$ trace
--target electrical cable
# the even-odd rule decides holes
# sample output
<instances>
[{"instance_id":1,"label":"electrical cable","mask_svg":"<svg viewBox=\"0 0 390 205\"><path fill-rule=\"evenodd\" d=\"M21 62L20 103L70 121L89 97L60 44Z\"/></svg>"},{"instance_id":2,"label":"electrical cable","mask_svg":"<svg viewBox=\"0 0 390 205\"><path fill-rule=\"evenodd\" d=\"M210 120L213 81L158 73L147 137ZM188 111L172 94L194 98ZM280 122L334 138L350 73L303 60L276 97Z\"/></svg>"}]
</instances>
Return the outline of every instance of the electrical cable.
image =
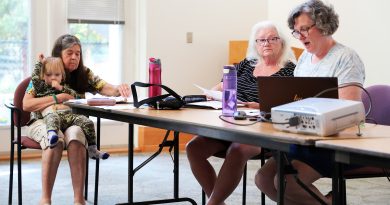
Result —
<instances>
[{"instance_id":1,"label":"electrical cable","mask_svg":"<svg viewBox=\"0 0 390 205\"><path fill-rule=\"evenodd\" d=\"M340 86L326 89L318 93L314 96L312 97L318 97L327 92L340 89L345 87L352 86L358 87L364 91L367 95L369 99L369 106L367 111L365 115L365 117L366 117L370 114L372 106L372 99L368 91L362 86L358 84L354 83L347 83Z\"/></svg>"},{"instance_id":2,"label":"electrical cable","mask_svg":"<svg viewBox=\"0 0 390 205\"><path fill-rule=\"evenodd\" d=\"M223 118L227 116L221 115L219 115L219 119L220 119L225 122L235 125L242 126L249 126L257 123L259 121L255 118L253 118L257 120L256 121L251 123L245 123L247 124L241 123L237 123L230 121L226 119Z\"/></svg>"}]
</instances>

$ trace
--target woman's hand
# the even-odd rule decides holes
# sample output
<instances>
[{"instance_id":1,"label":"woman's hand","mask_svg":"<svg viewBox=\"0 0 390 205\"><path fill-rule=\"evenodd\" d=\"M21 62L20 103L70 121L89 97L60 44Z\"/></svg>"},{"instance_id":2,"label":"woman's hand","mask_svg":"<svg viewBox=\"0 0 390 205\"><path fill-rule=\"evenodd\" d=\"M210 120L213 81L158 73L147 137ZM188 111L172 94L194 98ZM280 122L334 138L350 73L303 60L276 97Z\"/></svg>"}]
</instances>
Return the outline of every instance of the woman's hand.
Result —
<instances>
[{"instance_id":1,"label":"woman's hand","mask_svg":"<svg viewBox=\"0 0 390 205\"><path fill-rule=\"evenodd\" d=\"M131 92L130 87L128 84L124 84L126 83L116 86L112 85L108 83L106 83L103 87L99 94L107 96L118 96L127 97L131 96Z\"/></svg>"},{"instance_id":2,"label":"woman's hand","mask_svg":"<svg viewBox=\"0 0 390 205\"><path fill-rule=\"evenodd\" d=\"M71 99L75 99L74 98L72 95L65 93L60 93L62 94L58 94L56 95L58 103L59 104Z\"/></svg>"},{"instance_id":3,"label":"woman's hand","mask_svg":"<svg viewBox=\"0 0 390 205\"><path fill-rule=\"evenodd\" d=\"M222 91L223 89L223 83L221 82L217 84L213 87L210 89L213 90Z\"/></svg>"},{"instance_id":4,"label":"woman's hand","mask_svg":"<svg viewBox=\"0 0 390 205\"><path fill-rule=\"evenodd\" d=\"M131 94L130 86L128 84L124 83L125 84L118 85L117 88L120 95L120 96L125 97L129 97Z\"/></svg>"},{"instance_id":5,"label":"woman's hand","mask_svg":"<svg viewBox=\"0 0 390 205\"><path fill-rule=\"evenodd\" d=\"M215 85L215 86L210 89L209 93L212 94L213 94L213 92L217 91L221 91L222 93L222 89L223 83L221 82ZM214 97L209 95L206 93L204 93L206 96L208 100L222 100L220 99L214 99ZM221 96L222 98L222 95Z\"/></svg>"},{"instance_id":6,"label":"woman's hand","mask_svg":"<svg viewBox=\"0 0 390 205\"><path fill-rule=\"evenodd\" d=\"M260 104L255 102L244 102L242 103L246 106L245 107L256 109L259 109L260 108Z\"/></svg>"}]
</instances>

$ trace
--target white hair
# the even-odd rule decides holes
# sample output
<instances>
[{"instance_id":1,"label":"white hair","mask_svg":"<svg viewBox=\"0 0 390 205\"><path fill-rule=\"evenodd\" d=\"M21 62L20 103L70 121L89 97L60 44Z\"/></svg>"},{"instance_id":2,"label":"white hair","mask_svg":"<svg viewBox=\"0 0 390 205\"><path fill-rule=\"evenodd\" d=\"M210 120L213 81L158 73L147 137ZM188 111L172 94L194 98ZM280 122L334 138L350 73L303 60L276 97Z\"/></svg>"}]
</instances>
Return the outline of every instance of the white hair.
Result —
<instances>
[{"instance_id":1,"label":"white hair","mask_svg":"<svg viewBox=\"0 0 390 205\"><path fill-rule=\"evenodd\" d=\"M249 60L255 60L258 62L256 63L261 63L262 59L258 52L256 48L256 37L259 32L264 29L271 28L275 28L279 35L280 39L282 43L282 54L278 62L279 65L284 65L288 62L290 61L291 62L296 63L296 59L292 50L288 42L285 37L280 31L274 23L270 21L263 21L256 23L252 28L252 30L249 39L246 57Z\"/></svg>"}]
</instances>

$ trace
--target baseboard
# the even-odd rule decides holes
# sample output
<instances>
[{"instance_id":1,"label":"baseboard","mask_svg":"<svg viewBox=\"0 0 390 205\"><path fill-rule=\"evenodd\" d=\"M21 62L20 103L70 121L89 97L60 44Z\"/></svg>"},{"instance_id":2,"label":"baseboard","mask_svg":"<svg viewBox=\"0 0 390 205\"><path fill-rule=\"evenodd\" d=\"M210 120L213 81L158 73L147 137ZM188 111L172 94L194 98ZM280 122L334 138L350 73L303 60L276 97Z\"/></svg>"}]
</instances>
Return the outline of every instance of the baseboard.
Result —
<instances>
[{"instance_id":1,"label":"baseboard","mask_svg":"<svg viewBox=\"0 0 390 205\"><path fill-rule=\"evenodd\" d=\"M154 152L158 150L161 143L165 136L166 130L150 127L143 126L139 126L138 133L138 147L134 148L134 152ZM128 153L128 145L123 145L113 146L109 145L107 146L101 146L101 150L103 150L111 154L124 154ZM41 158L41 150L22 150L22 159L36 159ZM180 133L179 142L179 150L181 151L185 150L185 146L188 141L192 139L193 135L185 133ZM9 153L2 152L0 155L0 161L9 161L10 158ZM173 133L172 131L167 139L173 139ZM62 156L66 156L66 151L64 151ZM168 148L164 148L163 151L168 151ZM16 158L16 151L15 153L15 160Z\"/></svg>"},{"instance_id":2,"label":"baseboard","mask_svg":"<svg viewBox=\"0 0 390 205\"><path fill-rule=\"evenodd\" d=\"M123 145L119 146L114 146L116 147L110 146L102 146L100 150L103 150L111 154L124 154L128 153L128 149L127 145ZM23 150L22 153L22 158L23 160L30 159L37 159L41 158L42 154L41 155L42 151L40 150ZM4 152L0 154L0 161L9 161L10 158L9 153L6 153ZM134 152L140 152L140 149L138 148L134 148ZM66 151L63 151L63 156L66 157ZM14 157L15 155L14 159L16 160L16 155L17 153L15 151Z\"/></svg>"}]
</instances>

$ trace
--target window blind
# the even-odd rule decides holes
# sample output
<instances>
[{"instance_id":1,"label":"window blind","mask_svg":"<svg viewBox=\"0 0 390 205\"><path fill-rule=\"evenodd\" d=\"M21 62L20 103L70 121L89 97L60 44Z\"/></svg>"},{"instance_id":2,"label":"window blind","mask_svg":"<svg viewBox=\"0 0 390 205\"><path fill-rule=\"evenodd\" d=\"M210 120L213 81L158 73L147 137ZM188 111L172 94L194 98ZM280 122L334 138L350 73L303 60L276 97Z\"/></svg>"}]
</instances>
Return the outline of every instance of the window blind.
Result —
<instances>
[{"instance_id":1,"label":"window blind","mask_svg":"<svg viewBox=\"0 0 390 205\"><path fill-rule=\"evenodd\" d=\"M124 24L124 0L68 0L68 23L81 23L102 24Z\"/></svg>"}]
</instances>

